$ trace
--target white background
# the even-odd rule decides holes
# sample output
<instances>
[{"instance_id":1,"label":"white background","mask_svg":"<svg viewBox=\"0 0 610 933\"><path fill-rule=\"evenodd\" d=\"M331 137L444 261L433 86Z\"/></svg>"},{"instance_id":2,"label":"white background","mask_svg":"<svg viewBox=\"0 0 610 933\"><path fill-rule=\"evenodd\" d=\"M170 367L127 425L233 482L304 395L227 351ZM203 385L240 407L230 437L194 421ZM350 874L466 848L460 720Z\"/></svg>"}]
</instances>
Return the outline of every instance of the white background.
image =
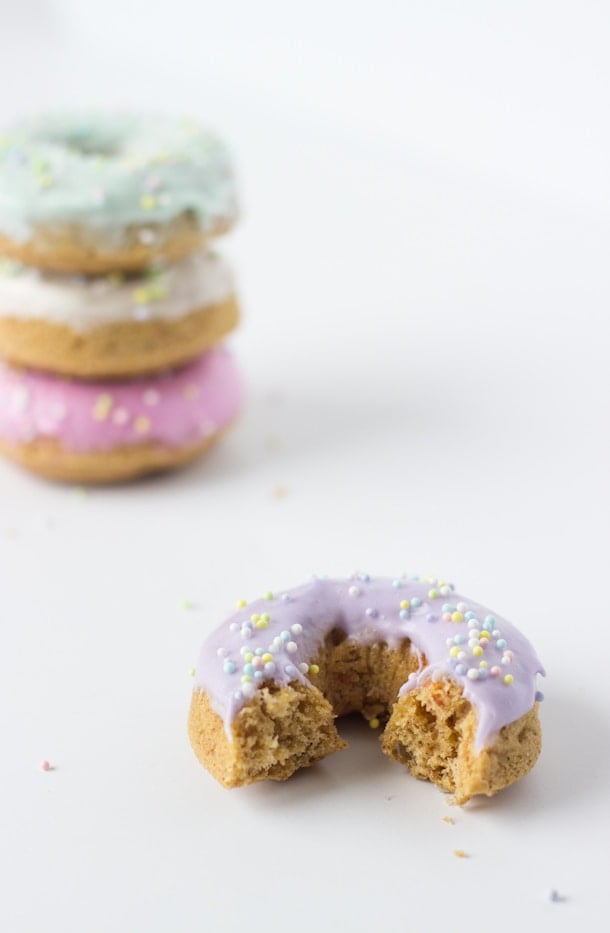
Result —
<instances>
[{"instance_id":1,"label":"white background","mask_svg":"<svg viewBox=\"0 0 610 933\"><path fill-rule=\"evenodd\" d=\"M36 109L98 106L179 111L199 117L225 134L237 156L243 195L243 222L224 247L238 269L245 322L231 342L245 373L249 399L239 426L211 456L186 472L128 486L87 492L54 486L0 463L0 928L4 931L326 931L549 930L602 929L608 901L610 656L608 575L610 139L608 112L610 11L605 3L271 2L0 0L0 114L3 122ZM514 620L531 638L547 667L543 754L531 776L494 799L452 811L436 788L416 782L380 754L368 729L353 721L344 727L353 747L286 783L227 792L198 766L185 735L191 668L200 642L240 598L299 584L312 573L346 574L356 567L387 576L406 570L447 575L461 591ZM45 757L56 770L38 770Z\"/></svg>"}]
</instances>

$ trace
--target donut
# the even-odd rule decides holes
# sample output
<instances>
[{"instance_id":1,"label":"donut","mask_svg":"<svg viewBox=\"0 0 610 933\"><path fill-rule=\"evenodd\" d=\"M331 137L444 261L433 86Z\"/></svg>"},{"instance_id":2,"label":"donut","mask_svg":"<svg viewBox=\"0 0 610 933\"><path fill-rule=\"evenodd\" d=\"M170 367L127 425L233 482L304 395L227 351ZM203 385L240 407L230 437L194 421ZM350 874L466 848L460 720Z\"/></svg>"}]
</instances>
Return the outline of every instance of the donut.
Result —
<instances>
[{"instance_id":1,"label":"donut","mask_svg":"<svg viewBox=\"0 0 610 933\"><path fill-rule=\"evenodd\" d=\"M360 573L347 580L317 579L276 596L271 592L249 604L240 599L236 612L204 641L196 669L188 725L191 744L201 763L226 787L241 786L266 779L283 780L346 745L336 730L334 718L359 711L373 728L383 725L380 740L384 754L405 765L415 777L433 782L461 805L478 794L490 796L527 774L537 759L541 745L536 675L545 673L530 643L512 624L472 600L454 593L454 586L434 578L376 578Z\"/></svg>"},{"instance_id":2,"label":"donut","mask_svg":"<svg viewBox=\"0 0 610 933\"><path fill-rule=\"evenodd\" d=\"M196 252L174 264L155 266L138 275L129 277L114 273L95 278L40 271L13 260L0 260L0 353L12 363L81 378L110 377L127 377L174 367L194 358L225 336L238 323L238 311L231 272L226 263L212 252Z\"/></svg>"},{"instance_id":3,"label":"donut","mask_svg":"<svg viewBox=\"0 0 610 933\"><path fill-rule=\"evenodd\" d=\"M141 269L160 259L170 262L179 260L231 226L236 216L235 186L227 150L218 138L190 121L150 115L101 115L45 116L21 122L0 137L0 252L40 268L58 271L96 273Z\"/></svg>"},{"instance_id":4,"label":"donut","mask_svg":"<svg viewBox=\"0 0 610 933\"><path fill-rule=\"evenodd\" d=\"M240 406L242 391L239 375L231 357L224 348L214 348L183 368L154 376L122 381L74 381L35 371L25 371L0 363L0 451L30 470L53 479L86 483L102 483L119 481L185 464L206 451L236 417Z\"/></svg>"}]
</instances>

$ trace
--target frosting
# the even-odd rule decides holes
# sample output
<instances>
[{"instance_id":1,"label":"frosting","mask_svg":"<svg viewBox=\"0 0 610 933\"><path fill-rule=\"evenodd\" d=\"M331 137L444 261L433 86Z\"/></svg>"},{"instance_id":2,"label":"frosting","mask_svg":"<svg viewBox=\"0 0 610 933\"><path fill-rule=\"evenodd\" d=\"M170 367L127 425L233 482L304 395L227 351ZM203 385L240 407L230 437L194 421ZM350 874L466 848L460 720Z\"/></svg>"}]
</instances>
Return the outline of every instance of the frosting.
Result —
<instances>
[{"instance_id":1,"label":"frosting","mask_svg":"<svg viewBox=\"0 0 610 933\"><path fill-rule=\"evenodd\" d=\"M197 444L226 426L236 415L240 407L242 392L241 381L231 357L224 348L214 348L187 366L170 373L123 382L77 382L34 371L19 371L0 363L0 438L12 444L24 444L39 438L57 439L64 448L74 451L108 450L120 446L149 443L175 448Z\"/></svg>"},{"instance_id":2,"label":"frosting","mask_svg":"<svg viewBox=\"0 0 610 933\"><path fill-rule=\"evenodd\" d=\"M191 312L225 301L233 293L233 279L228 265L216 253L195 253L178 263L157 266L136 277L128 278L115 274L88 278L81 276L44 272L11 260L0 260L0 317L43 320L68 326L75 331L85 332L106 324L121 322L177 319Z\"/></svg>"},{"instance_id":3,"label":"frosting","mask_svg":"<svg viewBox=\"0 0 610 933\"><path fill-rule=\"evenodd\" d=\"M58 223L76 223L99 231L134 225L166 223L189 211L203 231L210 231L233 220L236 212L236 199L233 175L226 147L217 137L188 120L147 115L94 115L46 116L20 123L0 137L0 231L15 240L27 240L36 226Z\"/></svg>"},{"instance_id":4,"label":"frosting","mask_svg":"<svg viewBox=\"0 0 610 933\"><path fill-rule=\"evenodd\" d=\"M385 643L394 650L407 638L420 659L420 667L399 690L400 696L430 679L450 678L463 688L463 694L476 709L478 720L475 745L477 753L492 744L499 730L525 714L541 696L536 690L535 675L545 671L528 641L511 623L471 600L455 593L452 585L432 578L385 579L359 574L347 580L318 579L276 597L270 592L253 603L238 602L238 611L209 636L202 648L195 674L195 688L205 690L215 711L223 718L229 738L234 716L264 682L312 684L308 678L328 632L337 627L351 640L363 644Z\"/></svg>"}]
</instances>

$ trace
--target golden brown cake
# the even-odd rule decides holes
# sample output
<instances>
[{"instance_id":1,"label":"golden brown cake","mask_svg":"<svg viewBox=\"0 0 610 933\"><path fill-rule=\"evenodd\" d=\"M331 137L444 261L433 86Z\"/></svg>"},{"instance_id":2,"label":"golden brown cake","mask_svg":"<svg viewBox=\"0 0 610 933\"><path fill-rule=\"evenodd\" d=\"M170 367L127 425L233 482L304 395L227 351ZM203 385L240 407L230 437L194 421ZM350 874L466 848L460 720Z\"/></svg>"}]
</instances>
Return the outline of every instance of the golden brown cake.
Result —
<instances>
[{"instance_id":1,"label":"golden brown cake","mask_svg":"<svg viewBox=\"0 0 610 933\"><path fill-rule=\"evenodd\" d=\"M382 726L381 745L387 756L406 765L415 777L432 781L462 804L478 793L490 796L524 776L537 760L541 745L536 674L544 671L528 641L510 623L454 591L450 585L437 580L371 578L363 573L347 581L317 580L276 597L271 593L249 605L241 602L236 613L205 641L199 659L189 718L189 734L195 753L207 769L228 788L268 779L281 780L346 745L336 730L335 718L358 711L375 727Z\"/></svg>"}]
</instances>

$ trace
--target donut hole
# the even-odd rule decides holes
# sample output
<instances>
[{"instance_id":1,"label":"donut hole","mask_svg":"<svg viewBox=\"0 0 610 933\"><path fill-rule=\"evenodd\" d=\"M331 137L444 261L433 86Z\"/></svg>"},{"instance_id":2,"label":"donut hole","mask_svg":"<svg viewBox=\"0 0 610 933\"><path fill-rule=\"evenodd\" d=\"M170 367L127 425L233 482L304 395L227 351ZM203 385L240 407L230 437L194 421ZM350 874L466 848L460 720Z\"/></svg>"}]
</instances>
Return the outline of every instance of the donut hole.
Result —
<instances>
[{"instance_id":1,"label":"donut hole","mask_svg":"<svg viewBox=\"0 0 610 933\"><path fill-rule=\"evenodd\" d=\"M121 148L116 141L90 138L86 133L81 134L75 133L56 141L62 143L65 148L72 153L79 156L90 157L110 158L120 155Z\"/></svg>"},{"instance_id":2,"label":"donut hole","mask_svg":"<svg viewBox=\"0 0 610 933\"><path fill-rule=\"evenodd\" d=\"M120 155L123 148L122 141L116 133L101 127L96 127L95 130L85 122L80 123L76 122L67 126L55 125L46 126L38 133L33 136L36 141L58 147L73 155L88 158L110 158Z\"/></svg>"}]
</instances>

